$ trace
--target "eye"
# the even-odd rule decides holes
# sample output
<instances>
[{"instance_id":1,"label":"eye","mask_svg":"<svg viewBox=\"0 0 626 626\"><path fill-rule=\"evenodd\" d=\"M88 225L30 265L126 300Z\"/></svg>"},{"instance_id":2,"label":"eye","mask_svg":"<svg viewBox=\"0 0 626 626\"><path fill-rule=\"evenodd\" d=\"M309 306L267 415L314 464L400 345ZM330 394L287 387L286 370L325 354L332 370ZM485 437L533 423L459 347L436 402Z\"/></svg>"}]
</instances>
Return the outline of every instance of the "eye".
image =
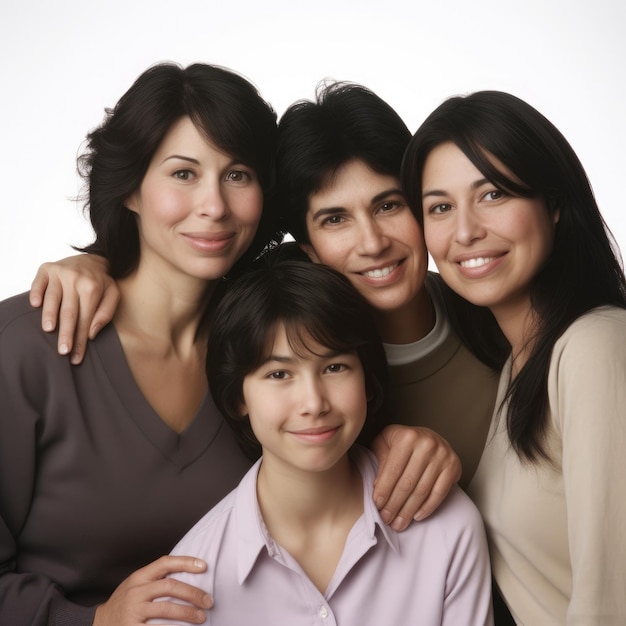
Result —
<instances>
[{"instance_id":1,"label":"eye","mask_svg":"<svg viewBox=\"0 0 626 626\"><path fill-rule=\"evenodd\" d=\"M325 218L320 222L322 226L327 225L335 225L343 223L346 219L342 216L337 214L335 215L331 215Z\"/></svg>"},{"instance_id":2,"label":"eye","mask_svg":"<svg viewBox=\"0 0 626 626\"><path fill-rule=\"evenodd\" d=\"M329 365L325 368L325 372L332 373L338 373L346 370L349 367L345 364L341 363L334 363Z\"/></svg>"},{"instance_id":3,"label":"eye","mask_svg":"<svg viewBox=\"0 0 626 626\"><path fill-rule=\"evenodd\" d=\"M378 206L378 211L383 213L392 211L403 207L406 203L396 200L391 201L386 201Z\"/></svg>"},{"instance_id":4,"label":"eye","mask_svg":"<svg viewBox=\"0 0 626 626\"><path fill-rule=\"evenodd\" d=\"M491 190L487 192L483 195L483 198L488 201L496 201L501 199L505 197L506 196L505 192L502 191L498 189L494 189L496 190Z\"/></svg>"},{"instance_id":5,"label":"eye","mask_svg":"<svg viewBox=\"0 0 626 626\"><path fill-rule=\"evenodd\" d=\"M428 214L436 215L440 215L445 213L451 210L451 205L447 203L441 203L432 206L428 210Z\"/></svg>"},{"instance_id":6,"label":"eye","mask_svg":"<svg viewBox=\"0 0 626 626\"><path fill-rule=\"evenodd\" d=\"M267 374L267 378L273 380L284 380L288 378L289 378L289 373L287 371L283 370L275 370Z\"/></svg>"},{"instance_id":7,"label":"eye","mask_svg":"<svg viewBox=\"0 0 626 626\"><path fill-rule=\"evenodd\" d=\"M193 171L188 169L180 169L182 170L177 170L173 172L173 176L178 180L187 181L194 177L195 175Z\"/></svg>"},{"instance_id":8,"label":"eye","mask_svg":"<svg viewBox=\"0 0 626 626\"><path fill-rule=\"evenodd\" d=\"M226 180L232 182L236 183L247 182L253 179L251 172L244 170L230 170L226 176Z\"/></svg>"}]
</instances>

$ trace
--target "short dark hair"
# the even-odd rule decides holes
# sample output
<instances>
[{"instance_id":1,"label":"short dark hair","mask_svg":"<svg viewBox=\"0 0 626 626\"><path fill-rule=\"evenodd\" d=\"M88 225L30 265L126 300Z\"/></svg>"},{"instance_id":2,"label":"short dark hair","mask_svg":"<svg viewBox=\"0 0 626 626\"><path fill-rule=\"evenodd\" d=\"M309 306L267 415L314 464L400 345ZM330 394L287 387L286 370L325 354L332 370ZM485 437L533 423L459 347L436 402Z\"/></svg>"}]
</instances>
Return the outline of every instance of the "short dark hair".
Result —
<instances>
[{"instance_id":1,"label":"short dark hair","mask_svg":"<svg viewBox=\"0 0 626 626\"><path fill-rule=\"evenodd\" d=\"M353 160L361 160L377 173L399 177L403 154L411 137L411 133L395 110L372 91L358 84L337 82L318 86L315 101L302 100L291 105L280 119L278 127L277 168L277 189L276 200L280 210L283 228L300 243L310 243L306 228L306 215L310 197L327 185L342 166Z\"/></svg>"},{"instance_id":2,"label":"short dark hair","mask_svg":"<svg viewBox=\"0 0 626 626\"><path fill-rule=\"evenodd\" d=\"M520 456L529 460L546 455L541 444L546 425L547 393L547 375L553 346L557 339L572 322L588 310L601 305L626 306L626 283L617 246L600 213L585 171L573 149L557 128L535 108L513 95L497 91L480 91L467 96L450 98L429 115L410 141L402 168L402 181L409 203L422 224L422 178L425 161L432 150L443 143L453 142L493 185L514 196L542 198L550 213L559 212L552 251L545 265L534 279L531 289L531 301L541 320L530 357L508 391L511 401L507 417L509 436ZM489 159L491 154L510 171L511 177L499 171ZM472 307L468 306L466 319L471 319ZM465 335L471 342L472 326Z\"/></svg>"},{"instance_id":3,"label":"short dark hair","mask_svg":"<svg viewBox=\"0 0 626 626\"><path fill-rule=\"evenodd\" d=\"M140 75L112 109L107 109L104 122L87 136L86 151L79 157L78 166L87 188L85 205L95 232L95 242L82 250L101 254L109 260L111 274L116 278L125 276L135 268L139 259L139 239L135 214L123 206L129 196L139 188L152 158L168 131L176 121L186 116L218 147L252 168L259 177L263 189L267 192L273 183L276 130L276 114L249 81L228 69L204 64L194 64L184 68L174 63L162 63L151 67ZM260 226L247 258L256 257L275 232L275 218L266 202Z\"/></svg>"},{"instance_id":4,"label":"short dark hair","mask_svg":"<svg viewBox=\"0 0 626 626\"><path fill-rule=\"evenodd\" d=\"M289 341L296 351L306 349L309 338L331 349L343 352L356 350L363 367L368 398L368 413L365 425L358 440L366 446L386 422L387 364L382 342L368 304L344 276L326 266L295 258L284 258L286 248L281 246L275 255L269 254L257 262L257 268L235 279L212 313L209 329L207 365L207 375L214 402L236 434L243 450L253 459L259 456L261 448L253 433L248 419L240 414L239 408L243 399L243 379L260 366L271 348L279 324L284 323Z\"/></svg>"}]
</instances>

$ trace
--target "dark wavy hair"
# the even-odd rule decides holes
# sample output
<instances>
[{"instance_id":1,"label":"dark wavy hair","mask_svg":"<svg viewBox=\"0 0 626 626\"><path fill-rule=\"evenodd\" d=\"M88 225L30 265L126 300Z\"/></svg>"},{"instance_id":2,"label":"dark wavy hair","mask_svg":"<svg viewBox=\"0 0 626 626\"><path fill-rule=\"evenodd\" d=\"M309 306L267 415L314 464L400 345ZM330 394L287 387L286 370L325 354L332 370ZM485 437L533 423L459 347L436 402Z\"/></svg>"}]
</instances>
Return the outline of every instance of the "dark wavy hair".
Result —
<instances>
[{"instance_id":1,"label":"dark wavy hair","mask_svg":"<svg viewBox=\"0 0 626 626\"><path fill-rule=\"evenodd\" d=\"M87 135L86 151L79 157L78 168L86 186L85 206L95 233L95 242L80 250L99 254L107 258L112 276L116 278L126 276L136 268L139 258L139 240L136 217L124 204L128 197L139 188L153 156L172 125L182 117L188 116L197 128L219 148L253 169L258 176L264 191L268 192L274 181L274 155L276 135L276 115L270 105L263 100L254 86L243 77L225 68L203 64L194 64L184 68L174 63L162 63L151 67L140 75L112 109L107 109L103 123ZM268 243L276 239L276 218L266 201L261 222L252 245L239 263L244 263L257 256Z\"/></svg>"},{"instance_id":2,"label":"dark wavy hair","mask_svg":"<svg viewBox=\"0 0 626 626\"><path fill-rule=\"evenodd\" d=\"M454 97L441 104L423 123L410 142L402 168L402 181L409 202L422 223L422 174L426 158L435 147L446 142L453 142L494 186L514 196L542 198L551 213L559 211L552 252L545 265L534 279L531 288L531 303L540 321L533 340L531 355L509 388L507 396L510 402L506 418L509 437L520 458L531 461L549 457L544 448L547 408L547 376L554 344L571 323L590 309L602 305L611 305L626 308L626 281L618 248L600 213L584 168L569 143L555 126L533 107L513 95L496 91L481 91L465 97ZM486 321L484 310L466 304L463 319L466 330L463 337L471 343L478 341L475 324L477 319L487 327L496 320ZM511 173L510 177L498 170L488 158L494 155Z\"/></svg>"},{"instance_id":3,"label":"dark wavy hair","mask_svg":"<svg viewBox=\"0 0 626 626\"><path fill-rule=\"evenodd\" d=\"M282 116L278 125L276 201L280 210L282 229L289 232L299 243L310 243L306 227L306 216L310 196L325 187L341 167L351 160L361 160L377 173L399 177L402 157L412 135L395 110L369 89L354 83L336 82L318 86L315 101L302 100L291 105Z\"/></svg>"},{"instance_id":4,"label":"dark wavy hair","mask_svg":"<svg viewBox=\"0 0 626 626\"><path fill-rule=\"evenodd\" d=\"M344 276L328 267L297 257L301 254L297 249L292 257L288 247L295 244L283 244L280 248L256 261L256 269L244 273L233 281L210 315L207 364L207 375L214 402L234 431L243 450L251 458L259 458L261 448L246 417L240 414L244 378L262 364L271 349L278 326L284 324L290 344L297 353L306 353L311 340L338 352L356 351L363 367L368 398L368 412L366 422L358 440L365 445L387 424L387 365L384 350L369 305Z\"/></svg>"}]
</instances>

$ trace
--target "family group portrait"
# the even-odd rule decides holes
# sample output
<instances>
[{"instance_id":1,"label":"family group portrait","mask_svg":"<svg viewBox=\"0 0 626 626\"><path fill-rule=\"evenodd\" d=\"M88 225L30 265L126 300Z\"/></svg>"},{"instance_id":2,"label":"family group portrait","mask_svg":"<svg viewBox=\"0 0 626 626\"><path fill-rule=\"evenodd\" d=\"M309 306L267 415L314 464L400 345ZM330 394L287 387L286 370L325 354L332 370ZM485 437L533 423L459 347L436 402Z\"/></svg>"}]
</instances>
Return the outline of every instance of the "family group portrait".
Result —
<instances>
[{"instance_id":1,"label":"family group portrait","mask_svg":"<svg viewBox=\"0 0 626 626\"><path fill-rule=\"evenodd\" d=\"M0 281L0 626L136 626L143 624L241 626L622 626L626 623L626 490L622 480L626 447L626 224L622 197L626 48L618 33L626 11L611 1L537 4L445 1L435 7L402 0L296 5L279 0L232 3L61 2L15 5L0 26L6 87L0 133L3 138L2 277Z\"/></svg>"}]
</instances>

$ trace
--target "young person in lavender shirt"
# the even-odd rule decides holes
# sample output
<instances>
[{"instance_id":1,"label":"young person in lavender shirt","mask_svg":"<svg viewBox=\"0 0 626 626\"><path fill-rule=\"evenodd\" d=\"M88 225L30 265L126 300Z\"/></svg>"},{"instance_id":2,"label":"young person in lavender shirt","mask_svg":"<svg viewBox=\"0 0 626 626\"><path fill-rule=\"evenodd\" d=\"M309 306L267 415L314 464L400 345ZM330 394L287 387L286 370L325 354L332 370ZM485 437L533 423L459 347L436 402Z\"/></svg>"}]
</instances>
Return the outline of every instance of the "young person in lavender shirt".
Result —
<instances>
[{"instance_id":1,"label":"young person in lavender shirt","mask_svg":"<svg viewBox=\"0 0 626 626\"><path fill-rule=\"evenodd\" d=\"M202 588L213 596L216 604L207 614L207 624L230 626L240 624L270 625L355 624L492 625L490 592L491 575L481 517L467 496L456 486L434 514L399 534L385 525L371 499L377 460L355 440L366 444L385 418L387 377L385 354L370 307L344 276L325 266L287 257L240 277L229 289L211 316L207 373L214 400L243 446L263 453L236 489L191 528L171 554L196 554L208 563L202 574L174 574L177 579Z\"/></svg>"}]
</instances>

